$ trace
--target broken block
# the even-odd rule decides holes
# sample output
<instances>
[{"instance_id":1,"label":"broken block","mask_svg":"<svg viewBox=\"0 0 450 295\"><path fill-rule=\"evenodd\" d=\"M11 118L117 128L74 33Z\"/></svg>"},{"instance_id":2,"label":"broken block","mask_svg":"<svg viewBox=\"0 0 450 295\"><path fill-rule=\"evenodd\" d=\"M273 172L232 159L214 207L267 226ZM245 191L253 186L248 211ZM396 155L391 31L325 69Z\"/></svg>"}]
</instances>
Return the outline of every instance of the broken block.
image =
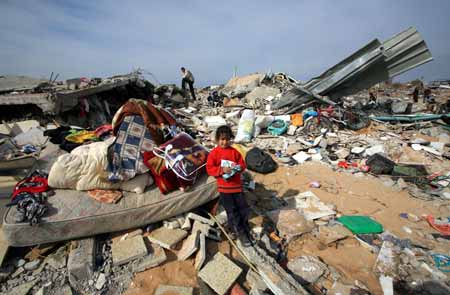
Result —
<instances>
[{"instance_id":1,"label":"broken block","mask_svg":"<svg viewBox=\"0 0 450 295\"><path fill-rule=\"evenodd\" d=\"M226 293L234 283L243 270L239 267L229 259L219 252L218 252L209 263L205 265L199 273L198 276L217 293L220 295L222 295Z\"/></svg>"},{"instance_id":2,"label":"broken block","mask_svg":"<svg viewBox=\"0 0 450 295\"><path fill-rule=\"evenodd\" d=\"M200 233L199 238L199 250L196 255L195 260L195 267L197 271L199 271L203 265L204 262L206 258L206 242L205 235L204 233Z\"/></svg>"},{"instance_id":3,"label":"broken block","mask_svg":"<svg viewBox=\"0 0 450 295\"><path fill-rule=\"evenodd\" d=\"M195 220L193 225L192 228L192 232L194 232L198 231L202 233L207 237L215 240L220 241L220 232L218 229L214 228L213 228L208 224L202 223L196 220Z\"/></svg>"},{"instance_id":4,"label":"broken block","mask_svg":"<svg viewBox=\"0 0 450 295\"><path fill-rule=\"evenodd\" d=\"M157 244L166 249L172 249L179 242L187 236L188 234L185 230L177 229L170 229L163 227L160 228L152 232L151 233L148 237L149 240L153 243Z\"/></svg>"},{"instance_id":5,"label":"broken block","mask_svg":"<svg viewBox=\"0 0 450 295\"><path fill-rule=\"evenodd\" d=\"M165 252L163 248L156 244L152 244L151 247L150 254L146 256L140 260L134 265L133 264L132 271L135 273L144 271L153 267L155 267L161 264L167 260L167 257Z\"/></svg>"},{"instance_id":6,"label":"broken block","mask_svg":"<svg viewBox=\"0 0 450 295\"><path fill-rule=\"evenodd\" d=\"M193 288L191 287L178 286L166 285L159 285L155 292L155 295L169 295L167 294L174 295L192 295L193 293Z\"/></svg>"},{"instance_id":7,"label":"broken block","mask_svg":"<svg viewBox=\"0 0 450 295\"><path fill-rule=\"evenodd\" d=\"M86 238L88 239L77 240L77 248L73 249L70 251L67 265L70 284L76 289L83 290L83 285L82 281L86 281L93 276L94 271L95 251L96 243L95 238Z\"/></svg>"},{"instance_id":8,"label":"broken block","mask_svg":"<svg viewBox=\"0 0 450 295\"><path fill-rule=\"evenodd\" d=\"M308 283L314 283L324 274L328 267L314 256L300 256L288 262L287 267L294 275L299 282L305 281Z\"/></svg>"},{"instance_id":9,"label":"broken block","mask_svg":"<svg viewBox=\"0 0 450 295\"><path fill-rule=\"evenodd\" d=\"M5 238L2 230L0 230L0 268L6 255L8 251L9 247L9 246Z\"/></svg>"},{"instance_id":10,"label":"broken block","mask_svg":"<svg viewBox=\"0 0 450 295\"><path fill-rule=\"evenodd\" d=\"M135 236L135 237L117 242L112 244L112 257L114 265L120 265L141 257L147 255L148 251L142 236Z\"/></svg>"},{"instance_id":11,"label":"broken block","mask_svg":"<svg viewBox=\"0 0 450 295\"><path fill-rule=\"evenodd\" d=\"M180 260L185 260L191 256L196 251L197 251L199 244L199 238L200 232L198 231L193 231L193 232L183 243L182 247L178 253L177 256L179 261Z\"/></svg>"},{"instance_id":12,"label":"broken block","mask_svg":"<svg viewBox=\"0 0 450 295\"><path fill-rule=\"evenodd\" d=\"M201 216L197 214L190 212L192 213L188 213L187 216L188 219L196 220L200 222L208 224L212 226L215 224L214 220L209 219Z\"/></svg>"}]
</instances>

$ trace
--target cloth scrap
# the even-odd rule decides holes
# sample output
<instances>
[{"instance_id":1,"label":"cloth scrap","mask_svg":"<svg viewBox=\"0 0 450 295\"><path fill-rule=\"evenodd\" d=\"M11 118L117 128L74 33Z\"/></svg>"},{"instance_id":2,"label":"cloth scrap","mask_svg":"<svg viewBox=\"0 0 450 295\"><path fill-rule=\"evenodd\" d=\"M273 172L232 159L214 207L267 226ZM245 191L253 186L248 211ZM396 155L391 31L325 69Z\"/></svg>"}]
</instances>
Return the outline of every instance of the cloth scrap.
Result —
<instances>
[{"instance_id":1,"label":"cloth scrap","mask_svg":"<svg viewBox=\"0 0 450 295\"><path fill-rule=\"evenodd\" d=\"M91 131L83 130L82 131L78 131L66 136L65 140L75 143L80 143L80 144L86 141L92 140L93 141L98 141L98 137L96 136L95 131Z\"/></svg>"},{"instance_id":2,"label":"cloth scrap","mask_svg":"<svg viewBox=\"0 0 450 295\"><path fill-rule=\"evenodd\" d=\"M106 190L97 189L88 191L89 196L97 201L104 203L112 204L116 203L121 199L123 195L121 191L115 190Z\"/></svg>"},{"instance_id":3,"label":"cloth scrap","mask_svg":"<svg viewBox=\"0 0 450 295\"><path fill-rule=\"evenodd\" d=\"M450 223L448 219L445 221L436 220L433 216L429 215L426 218L431 227L438 231L443 235L446 236L450 236Z\"/></svg>"}]
</instances>

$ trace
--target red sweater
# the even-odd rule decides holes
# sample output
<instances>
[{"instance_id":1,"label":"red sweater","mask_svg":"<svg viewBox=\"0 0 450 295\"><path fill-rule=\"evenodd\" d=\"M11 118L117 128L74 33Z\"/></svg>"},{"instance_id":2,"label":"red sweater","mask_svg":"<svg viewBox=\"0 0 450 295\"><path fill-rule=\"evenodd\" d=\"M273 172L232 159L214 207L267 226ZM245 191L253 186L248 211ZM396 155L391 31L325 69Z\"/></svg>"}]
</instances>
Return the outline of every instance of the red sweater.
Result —
<instances>
[{"instance_id":1,"label":"red sweater","mask_svg":"<svg viewBox=\"0 0 450 295\"><path fill-rule=\"evenodd\" d=\"M223 148L219 147L216 147L209 153L206 166L207 172L209 175L215 177L217 181L218 192L227 193L237 193L242 192L242 184L241 177L240 173L236 173L234 176L227 180L222 178L223 173L221 165L221 160L226 160L231 161L241 166L241 172L245 170L246 166L243 158L237 150L232 147Z\"/></svg>"}]
</instances>

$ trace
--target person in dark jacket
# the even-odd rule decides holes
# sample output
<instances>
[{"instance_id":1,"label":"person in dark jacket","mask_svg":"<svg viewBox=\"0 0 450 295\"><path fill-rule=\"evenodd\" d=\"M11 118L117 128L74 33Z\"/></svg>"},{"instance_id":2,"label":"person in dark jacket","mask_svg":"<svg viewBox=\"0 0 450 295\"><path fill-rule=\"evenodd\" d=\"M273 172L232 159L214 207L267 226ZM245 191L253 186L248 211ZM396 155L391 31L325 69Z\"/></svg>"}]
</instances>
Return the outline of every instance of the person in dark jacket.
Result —
<instances>
[{"instance_id":1,"label":"person in dark jacket","mask_svg":"<svg viewBox=\"0 0 450 295\"><path fill-rule=\"evenodd\" d=\"M181 67L182 79L182 89L185 94L186 92L186 84L188 84L192 99L195 100L196 100L196 98L193 85L195 80L193 75L190 71L183 67Z\"/></svg>"}]
</instances>

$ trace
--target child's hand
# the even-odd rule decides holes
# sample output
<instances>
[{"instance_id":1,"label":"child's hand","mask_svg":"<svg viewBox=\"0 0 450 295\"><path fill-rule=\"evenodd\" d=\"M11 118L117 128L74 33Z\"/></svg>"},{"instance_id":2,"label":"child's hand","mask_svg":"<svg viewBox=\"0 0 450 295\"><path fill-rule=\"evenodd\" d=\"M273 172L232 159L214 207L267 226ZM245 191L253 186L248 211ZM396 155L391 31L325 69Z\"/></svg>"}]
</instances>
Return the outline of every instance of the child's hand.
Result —
<instances>
[{"instance_id":1,"label":"child's hand","mask_svg":"<svg viewBox=\"0 0 450 295\"><path fill-rule=\"evenodd\" d=\"M222 167L222 170L223 174L228 174L232 172L232 169L229 167Z\"/></svg>"}]
</instances>

